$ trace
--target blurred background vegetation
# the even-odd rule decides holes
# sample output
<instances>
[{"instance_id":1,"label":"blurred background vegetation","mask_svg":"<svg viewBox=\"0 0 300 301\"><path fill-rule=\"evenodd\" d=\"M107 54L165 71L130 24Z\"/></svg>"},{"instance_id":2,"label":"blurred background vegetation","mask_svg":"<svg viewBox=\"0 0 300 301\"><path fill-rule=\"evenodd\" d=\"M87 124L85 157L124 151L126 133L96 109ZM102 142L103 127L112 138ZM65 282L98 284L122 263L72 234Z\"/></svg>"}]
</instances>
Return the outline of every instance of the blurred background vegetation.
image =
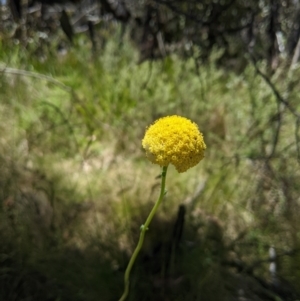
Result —
<instances>
[{"instance_id":1,"label":"blurred background vegetation","mask_svg":"<svg viewBox=\"0 0 300 301\"><path fill-rule=\"evenodd\" d=\"M207 146L206 157L199 165L182 174L170 169L167 181L168 194L151 226L137 264L133 270L129 300L192 300L219 301L300 300L300 225L299 214L300 170L300 105L299 100L300 4L298 0L197 1L193 0L86 0L70 2L45 0L40 1L2 0L0 7L0 266L0 300L11 301L20 300L71 301L118 300L122 293L124 272L139 235L139 229L158 195L160 168L148 162L141 147L141 140L148 125L161 116L178 114L196 121L204 135Z\"/></svg>"}]
</instances>

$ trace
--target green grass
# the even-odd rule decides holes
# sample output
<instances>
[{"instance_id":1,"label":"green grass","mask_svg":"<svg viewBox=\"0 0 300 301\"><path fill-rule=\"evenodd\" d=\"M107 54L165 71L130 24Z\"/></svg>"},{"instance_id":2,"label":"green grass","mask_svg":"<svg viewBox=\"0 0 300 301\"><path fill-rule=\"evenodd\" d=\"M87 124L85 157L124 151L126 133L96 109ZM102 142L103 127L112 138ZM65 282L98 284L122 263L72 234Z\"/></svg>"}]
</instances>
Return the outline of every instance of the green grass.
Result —
<instances>
[{"instance_id":1,"label":"green grass","mask_svg":"<svg viewBox=\"0 0 300 301\"><path fill-rule=\"evenodd\" d=\"M114 35L101 53L93 57L88 46L83 46L85 38L80 36L78 44L64 56L57 55L52 51L46 52L46 59L41 61L20 47L2 44L0 50L0 65L12 68L0 72L0 174L0 231L3 242L0 252L0 299L9 300L117 300L123 289L122 277L129 257L137 241L139 229L158 194L159 184L159 168L146 160L140 143L146 127L160 116L175 114L187 117L198 123L207 144L206 158L197 166L180 175L171 167L167 179L168 194L149 230L143 252L133 274L131 300L177 300L226 300L235 295L238 288L228 289L237 280L221 262L229 258L241 259L250 264L268 256L268 246L273 245L281 252L298 248L300 224L297 217L299 206L299 167L295 134L296 118L281 104L282 115L277 146L271 158L266 159L271 152L277 126L276 115L278 109L275 94L250 64L241 74L217 68L214 58L202 65L198 76L193 59L182 60L174 54L161 61L138 63L138 54L127 41L121 48ZM186 220L181 249L173 253L169 262L169 242L179 204L186 205ZM284 78L285 71L283 66L272 78L282 95L289 95L289 102L299 111L299 88L289 86L292 77ZM300 262L297 257L282 256L280 274L294 284L298 284L299 276L292 266L299 266ZM258 274L267 278L268 264L261 264ZM199 195L190 199L199 185L204 187ZM156 245L164 246L155 253ZM162 279L167 279L170 285L163 283ZM296 68L294 78L300 72Z\"/></svg>"}]
</instances>

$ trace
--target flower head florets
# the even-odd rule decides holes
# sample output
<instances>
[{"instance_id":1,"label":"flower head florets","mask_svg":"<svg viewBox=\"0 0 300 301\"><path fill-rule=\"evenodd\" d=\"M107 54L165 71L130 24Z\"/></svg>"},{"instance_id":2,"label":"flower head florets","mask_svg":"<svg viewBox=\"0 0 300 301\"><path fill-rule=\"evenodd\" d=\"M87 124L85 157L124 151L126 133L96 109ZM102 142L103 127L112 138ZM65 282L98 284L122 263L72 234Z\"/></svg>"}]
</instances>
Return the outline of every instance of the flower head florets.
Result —
<instances>
[{"instance_id":1,"label":"flower head florets","mask_svg":"<svg viewBox=\"0 0 300 301\"><path fill-rule=\"evenodd\" d=\"M178 172L183 172L196 165L204 158L204 151L206 147L202 134L195 123L186 118L174 115L175 116L169 116L159 119L147 129L144 137L142 141L143 148L146 150L146 155L150 161L161 166L168 166L170 163L174 165Z\"/></svg>"}]
</instances>

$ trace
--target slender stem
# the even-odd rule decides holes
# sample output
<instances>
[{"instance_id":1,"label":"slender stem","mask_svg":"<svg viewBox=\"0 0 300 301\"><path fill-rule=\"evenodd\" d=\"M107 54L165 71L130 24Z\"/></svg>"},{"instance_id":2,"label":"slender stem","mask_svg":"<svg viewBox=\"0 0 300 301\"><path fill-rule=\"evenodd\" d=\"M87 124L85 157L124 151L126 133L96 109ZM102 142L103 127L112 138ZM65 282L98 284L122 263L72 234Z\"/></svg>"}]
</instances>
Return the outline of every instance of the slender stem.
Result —
<instances>
[{"instance_id":1,"label":"slender stem","mask_svg":"<svg viewBox=\"0 0 300 301\"><path fill-rule=\"evenodd\" d=\"M167 171L168 166L162 168L161 181L161 188L159 197L155 204L146 220L145 224L141 226L141 230L139 240L137 245L132 255L125 272L124 279L124 290L123 294L119 300L119 301L123 301L127 298L129 291L130 279L130 273L136 259L142 247L144 240L145 235L152 220L158 208L166 193L165 188L166 177Z\"/></svg>"}]
</instances>

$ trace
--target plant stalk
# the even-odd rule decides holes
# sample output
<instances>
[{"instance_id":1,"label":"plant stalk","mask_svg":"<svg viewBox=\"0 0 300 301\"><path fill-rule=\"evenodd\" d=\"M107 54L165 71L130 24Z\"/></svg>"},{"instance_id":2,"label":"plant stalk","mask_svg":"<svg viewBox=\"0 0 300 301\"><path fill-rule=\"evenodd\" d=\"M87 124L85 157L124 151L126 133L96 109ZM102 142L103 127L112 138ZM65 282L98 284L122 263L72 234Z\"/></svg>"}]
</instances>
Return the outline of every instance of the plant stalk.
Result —
<instances>
[{"instance_id":1,"label":"plant stalk","mask_svg":"<svg viewBox=\"0 0 300 301\"><path fill-rule=\"evenodd\" d=\"M124 279L124 290L123 294L119 300L120 301L124 301L127 297L129 292L130 278L130 273L137 257L142 247L144 240L146 232L156 212L166 193L165 188L166 177L167 171L168 166L166 166L162 168L161 180L161 188L159 197L147 218L145 224L141 226L141 230L139 240L137 245L132 255L125 272Z\"/></svg>"}]
</instances>

